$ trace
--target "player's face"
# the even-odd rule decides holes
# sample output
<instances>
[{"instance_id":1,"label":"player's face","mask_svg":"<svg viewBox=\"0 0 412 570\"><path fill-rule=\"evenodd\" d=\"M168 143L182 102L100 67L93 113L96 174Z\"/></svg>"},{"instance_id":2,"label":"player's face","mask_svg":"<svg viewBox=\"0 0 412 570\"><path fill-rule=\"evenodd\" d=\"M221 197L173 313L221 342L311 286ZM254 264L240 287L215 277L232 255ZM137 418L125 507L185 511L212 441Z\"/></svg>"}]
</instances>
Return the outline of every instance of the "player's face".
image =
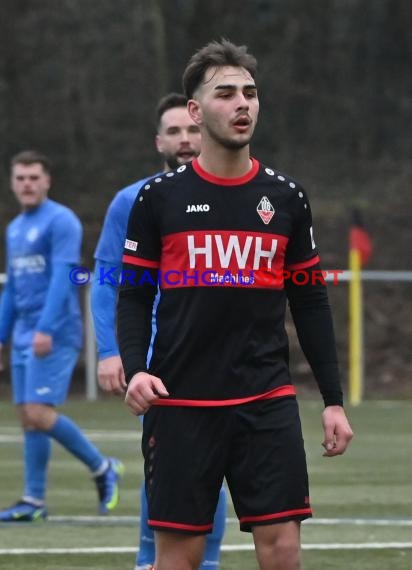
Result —
<instances>
[{"instance_id":1,"label":"player's face","mask_svg":"<svg viewBox=\"0 0 412 570\"><path fill-rule=\"evenodd\" d=\"M196 122L201 128L202 134L215 143L230 149L240 149L249 144L256 125L259 109L259 102L255 83L249 72L241 67L226 66L207 70L203 83L197 90L193 99L189 103L189 111Z\"/></svg>"},{"instance_id":2,"label":"player's face","mask_svg":"<svg viewBox=\"0 0 412 570\"><path fill-rule=\"evenodd\" d=\"M33 209L39 205L46 199L48 191L50 187L50 176L43 168L42 164L38 163L34 163L29 165L21 164L16 164L12 167L11 178L11 186L14 193L23 210Z\"/></svg>"},{"instance_id":3,"label":"player's face","mask_svg":"<svg viewBox=\"0 0 412 570\"><path fill-rule=\"evenodd\" d=\"M189 162L199 155L201 138L199 128L190 117L186 107L176 107L167 110L162 116L156 141L157 151L162 154L168 168L173 169L185 163Z\"/></svg>"}]
</instances>

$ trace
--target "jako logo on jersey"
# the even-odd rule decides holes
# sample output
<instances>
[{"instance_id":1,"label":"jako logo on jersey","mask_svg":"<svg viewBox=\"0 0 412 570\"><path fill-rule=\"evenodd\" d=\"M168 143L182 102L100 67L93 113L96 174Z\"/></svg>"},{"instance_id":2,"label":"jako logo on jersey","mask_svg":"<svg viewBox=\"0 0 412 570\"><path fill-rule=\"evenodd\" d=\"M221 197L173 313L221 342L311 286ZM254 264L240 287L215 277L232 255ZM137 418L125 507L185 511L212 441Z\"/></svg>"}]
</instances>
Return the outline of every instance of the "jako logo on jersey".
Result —
<instances>
[{"instance_id":1,"label":"jako logo on jersey","mask_svg":"<svg viewBox=\"0 0 412 570\"><path fill-rule=\"evenodd\" d=\"M264 239L259 236L254 236L246 235L242 248L238 235L229 235L225 246L221 235L217 234L213 235L205 234L200 241L199 236L191 235L187 235L187 242L189 257L189 267L192 269L197 267L214 268L220 268L224 269L229 268L244 269L250 266L253 270L262 268L261 259L266 260L265 265L267 269L272 269L272 261L276 254L278 243L278 239L268 237ZM216 253L219 261L217 264Z\"/></svg>"},{"instance_id":2,"label":"jako logo on jersey","mask_svg":"<svg viewBox=\"0 0 412 570\"><path fill-rule=\"evenodd\" d=\"M267 197L263 196L257 207L257 211L259 215L262 220L266 225L269 224L275 213L275 209L274 208Z\"/></svg>"},{"instance_id":3,"label":"jako logo on jersey","mask_svg":"<svg viewBox=\"0 0 412 570\"><path fill-rule=\"evenodd\" d=\"M187 206L186 213L206 212L210 212L210 205L208 204L188 204Z\"/></svg>"},{"instance_id":4,"label":"jako logo on jersey","mask_svg":"<svg viewBox=\"0 0 412 570\"><path fill-rule=\"evenodd\" d=\"M135 251L137 250L138 242L132 241L133 240L126 239L125 242L125 249L132 250L130 251Z\"/></svg>"},{"instance_id":5,"label":"jako logo on jersey","mask_svg":"<svg viewBox=\"0 0 412 570\"><path fill-rule=\"evenodd\" d=\"M48 387L41 387L36 389L36 394L42 396L40 395L45 395L51 393L51 389Z\"/></svg>"}]
</instances>

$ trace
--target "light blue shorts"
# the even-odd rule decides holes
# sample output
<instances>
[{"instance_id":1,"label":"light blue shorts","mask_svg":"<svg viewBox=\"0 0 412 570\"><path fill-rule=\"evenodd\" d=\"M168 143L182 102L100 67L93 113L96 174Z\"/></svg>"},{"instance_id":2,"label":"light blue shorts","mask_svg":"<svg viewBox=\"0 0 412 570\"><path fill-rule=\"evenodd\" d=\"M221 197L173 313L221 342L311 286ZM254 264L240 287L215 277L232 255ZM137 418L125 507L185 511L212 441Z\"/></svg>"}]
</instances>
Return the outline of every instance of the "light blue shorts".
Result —
<instances>
[{"instance_id":1,"label":"light blue shorts","mask_svg":"<svg viewBox=\"0 0 412 570\"><path fill-rule=\"evenodd\" d=\"M31 348L24 351L13 351L12 358L12 378L13 400L15 404L36 403L51 405L61 405L66 399L70 384L73 371L79 356L79 349L71 346L55 346L50 354L44 357L38 357L34 355Z\"/></svg>"}]
</instances>

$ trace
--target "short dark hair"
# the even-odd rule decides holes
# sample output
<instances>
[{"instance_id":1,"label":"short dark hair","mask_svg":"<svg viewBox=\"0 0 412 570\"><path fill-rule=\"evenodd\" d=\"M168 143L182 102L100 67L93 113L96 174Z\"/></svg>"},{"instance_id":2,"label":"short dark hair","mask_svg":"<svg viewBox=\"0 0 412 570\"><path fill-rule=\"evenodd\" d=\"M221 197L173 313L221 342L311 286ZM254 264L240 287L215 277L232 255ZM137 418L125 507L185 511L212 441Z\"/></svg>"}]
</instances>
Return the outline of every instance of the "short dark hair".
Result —
<instances>
[{"instance_id":1,"label":"short dark hair","mask_svg":"<svg viewBox=\"0 0 412 570\"><path fill-rule=\"evenodd\" d=\"M50 159L45 155L38 151L34 150L26 150L18 153L12 157L11 162L11 168L18 164L29 165L39 163L43 166L44 171L50 174L52 165Z\"/></svg>"},{"instance_id":2,"label":"short dark hair","mask_svg":"<svg viewBox=\"0 0 412 570\"><path fill-rule=\"evenodd\" d=\"M225 66L242 67L246 69L254 79L256 73L257 65L257 61L255 57L247 51L247 46L238 46L223 38L221 41L213 41L197 51L190 59L183 74L183 88L188 100L192 98L195 91L203 81L206 71L212 67L221 67Z\"/></svg>"},{"instance_id":3,"label":"short dark hair","mask_svg":"<svg viewBox=\"0 0 412 570\"><path fill-rule=\"evenodd\" d=\"M178 107L187 107L187 103L188 99L185 95L181 93L171 92L160 99L156 109L156 113L157 125L159 128L161 121L162 117L165 112L170 109Z\"/></svg>"}]
</instances>

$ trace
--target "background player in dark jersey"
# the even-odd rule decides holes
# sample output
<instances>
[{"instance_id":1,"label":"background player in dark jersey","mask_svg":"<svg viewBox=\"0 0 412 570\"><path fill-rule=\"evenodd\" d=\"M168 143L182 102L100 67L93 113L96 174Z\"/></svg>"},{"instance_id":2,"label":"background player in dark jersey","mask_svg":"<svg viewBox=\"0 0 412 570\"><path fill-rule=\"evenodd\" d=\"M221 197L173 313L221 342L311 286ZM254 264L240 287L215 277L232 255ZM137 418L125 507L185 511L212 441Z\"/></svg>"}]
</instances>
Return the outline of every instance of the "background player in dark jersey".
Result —
<instances>
[{"instance_id":1,"label":"background player in dark jersey","mask_svg":"<svg viewBox=\"0 0 412 570\"><path fill-rule=\"evenodd\" d=\"M33 521L47 516L45 502L48 465L52 438L87 466L95 480L99 496L99 509L101 514L108 514L118 503L118 483L124 467L117 459L104 457L72 420L56 411L56 407L65 401L74 367L78 358L82 342L81 318L78 299L78 290L70 280L70 271L79 264L82 233L80 221L70 209L48 198L50 183L50 163L47 157L35 151L25 151L13 157L11 167L11 186L22 211L8 226L6 235L7 279L0 311L0 361L2 345L12 336L12 349L11 353L13 398L24 434L24 462L25 486L22 499L7 509L0 511L0 521Z\"/></svg>"},{"instance_id":2,"label":"background player in dark jersey","mask_svg":"<svg viewBox=\"0 0 412 570\"><path fill-rule=\"evenodd\" d=\"M121 268L123 249L126 235L128 216L136 198L148 179L142 179L118 192L109 206L95 254L96 262L91 297L94 322L99 354L98 373L99 384L104 390L115 393L123 393L126 386L115 333L115 318L117 295L117 285ZM167 172L191 160L200 153L200 130L191 118L187 110L187 99L183 94L171 93L160 99L157 108L157 124L156 147L163 159L163 171ZM213 532L207 535L206 548L201 568L213 570L218 568L221 542L223 538L226 515L226 492L222 486L214 521ZM140 528L139 548L136 558L135 570L146 570L154 561L155 555L153 531L147 525L147 502L144 484L141 489ZM152 325L154 334L156 329L155 310ZM147 359L150 363L152 350L150 345ZM102 281L101 276L106 274L111 276Z\"/></svg>"},{"instance_id":3,"label":"background player in dark jersey","mask_svg":"<svg viewBox=\"0 0 412 570\"><path fill-rule=\"evenodd\" d=\"M259 104L255 82L256 60L248 51L225 40L208 44L191 58L183 77L189 112L203 134L200 157L165 176L149 181L135 203L130 216L123 261L129 276L121 288L118 312L118 336L128 389L125 400L133 413L146 414L142 441L149 506L149 525L156 530L156 570L193 570L199 567L206 532L210 529L221 481L226 476L241 529L252 533L261 570L296 570L300 568L300 521L311 516L305 455L296 399L288 368L288 347L284 324L286 304L288 300L302 347L312 368L324 400L323 420L325 456L343 454L353 434L343 408L331 314L325 285L319 278L319 257L313 237L311 211L305 190L287 175L265 166L249 156L249 144L257 121ZM149 369L145 366L151 328L151 309L158 281L162 292L157 312L157 333ZM295 278L303 272L303 285Z\"/></svg>"}]
</instances>

